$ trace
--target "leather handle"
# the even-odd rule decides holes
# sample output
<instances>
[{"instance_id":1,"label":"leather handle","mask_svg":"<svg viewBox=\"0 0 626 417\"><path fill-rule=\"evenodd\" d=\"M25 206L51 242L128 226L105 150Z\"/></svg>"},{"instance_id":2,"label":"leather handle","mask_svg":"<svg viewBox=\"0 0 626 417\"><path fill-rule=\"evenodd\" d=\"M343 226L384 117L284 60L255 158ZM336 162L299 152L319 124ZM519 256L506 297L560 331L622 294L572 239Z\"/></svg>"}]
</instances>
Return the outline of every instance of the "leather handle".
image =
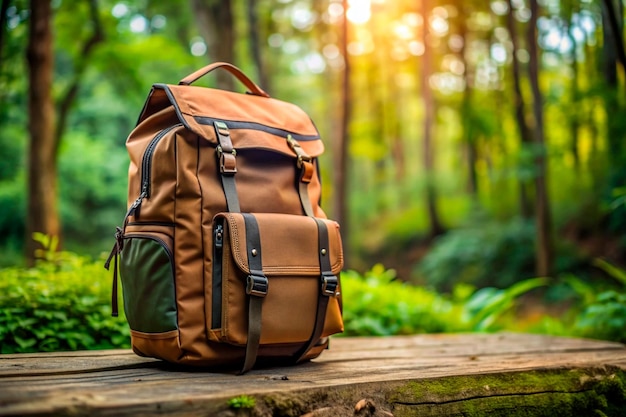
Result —
<instances>
[{"instance_id":1,"label":"leather handle","mask_svg":"<svg viewBox=\"0 0 626 417\"><path fill-rule=\"evenodd\" d=\"M233 65L225 62L215 62L200 69L182 79L179 83L179 85L189 85L196 81L200 78L216 69L221 68L225 69L234 76L249 89L251 94L264 97L270 97L267 93L245 75L240 69Z\"/></svg>"}]
</instances>

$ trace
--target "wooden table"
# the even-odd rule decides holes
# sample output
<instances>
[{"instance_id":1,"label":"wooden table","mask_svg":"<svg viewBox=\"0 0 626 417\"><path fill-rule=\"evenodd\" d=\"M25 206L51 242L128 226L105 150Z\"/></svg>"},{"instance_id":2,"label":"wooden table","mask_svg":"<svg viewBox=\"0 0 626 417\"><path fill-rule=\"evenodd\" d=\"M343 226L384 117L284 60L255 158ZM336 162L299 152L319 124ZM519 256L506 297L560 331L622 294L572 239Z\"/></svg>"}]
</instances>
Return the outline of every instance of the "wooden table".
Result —
<instances>
[{"instance_id":1,"label":"wooden table","mask_svg":"<svg viewBox=\"0 0 626 417\"><path fill-rule=\"evenodd\" d=\"M377 338L336 338L331 341L331 348L313 362L293 367L254 370L243 376L225 373L212 373L206 370L186 371L155 360L137 357L129 351L121 350L0 355L0 415L42 415L137 416L163 414L179 416L354 416L461 416L496 415L588 416L599 410L607 415L626 416L626 346L616 343L535 335L506 334L456 334ZM249 405L253 408L236 408L228 404Z\"/></svg>"}]
</instances>

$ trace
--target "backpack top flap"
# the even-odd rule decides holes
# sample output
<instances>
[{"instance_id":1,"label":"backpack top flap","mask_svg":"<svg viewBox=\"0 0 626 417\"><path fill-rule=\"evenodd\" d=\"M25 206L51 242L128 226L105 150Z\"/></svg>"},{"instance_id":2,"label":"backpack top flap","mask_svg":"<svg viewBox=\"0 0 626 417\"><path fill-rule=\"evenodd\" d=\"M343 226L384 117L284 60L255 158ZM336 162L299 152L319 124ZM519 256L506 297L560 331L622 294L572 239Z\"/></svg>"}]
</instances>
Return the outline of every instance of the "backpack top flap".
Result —
<instances>
[{"instance_id":1,"label":"backpack top flap","mask_svg":"<svg viewBox=\"0 0 626 417\"><path fill-rule=\"evenodd\" d=\"M235 148L258 147L268 147L287 154L292 153L285 138L289 135L298 142L307 154L314 157L323 153L324 147L317 129L310 117L296 105L272 98L203 87L184 85L154 84L138 120L138 125L149 116L171 105L180 121L193 132L217 145L214 122L219 121L226 123L229 129L238 129L262 131L271 135L258 135L258 141L237 141L237 136L232 137ZM251 135L241 135L242 139Z\"/></svg>"}]
</instances>

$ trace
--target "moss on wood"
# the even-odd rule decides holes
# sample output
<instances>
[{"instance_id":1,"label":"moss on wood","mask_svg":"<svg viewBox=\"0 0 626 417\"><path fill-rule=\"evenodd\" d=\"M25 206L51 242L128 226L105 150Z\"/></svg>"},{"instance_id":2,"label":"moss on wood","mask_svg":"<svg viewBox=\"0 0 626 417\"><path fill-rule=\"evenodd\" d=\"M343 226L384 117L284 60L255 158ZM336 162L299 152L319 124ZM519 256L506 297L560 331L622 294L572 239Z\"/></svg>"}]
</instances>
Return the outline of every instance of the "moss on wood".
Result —
<instances>
[{"instance_id":1,"label":"moss on wood","mask_svg":"<svg viewBox=\"0 0 626 417\"><path fill-rule=\"evenodd\" d=\"M464 376L456 376L417 380L409 382L388 382L351 385L329 389L295 391L259 396L255 410L250 410L253 416L276 416L293 417L307 414L316 416L331 415L338 417L354 415L354 405L363 398L373 398L379 411L390 411L394 417L449 416L478 417L494 416L513 417L544 416L575 417L584 416L621 417L626 415L626 372L618 368L607 367L590 369L552 369Z\"/></svg>"},{"instance_id":2,"label":"moss on wood","mask_svg":"<svg viewBox=\"0 0 626 417\"><path fill-rule=\"evenodd\" d=\"M563 417L594 416L626 416L626 373L618 368L601 368L599 369L553 370L544 370L472 376L461 376L410 382L399 387L388 395L388 401L394 411L394 417L425 416L456 416L471 417L494 416L555 416Z\"/></svg>"}]
</instances>

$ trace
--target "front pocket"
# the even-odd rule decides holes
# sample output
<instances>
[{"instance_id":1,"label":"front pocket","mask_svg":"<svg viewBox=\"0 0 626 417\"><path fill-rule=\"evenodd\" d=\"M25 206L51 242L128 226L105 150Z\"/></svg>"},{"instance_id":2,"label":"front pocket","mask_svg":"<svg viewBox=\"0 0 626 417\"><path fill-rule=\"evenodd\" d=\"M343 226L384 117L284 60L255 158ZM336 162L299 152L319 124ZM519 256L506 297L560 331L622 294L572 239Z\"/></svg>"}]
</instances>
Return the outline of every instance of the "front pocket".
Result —
<instances>
[{"instance_id":1,"label":"front pocket","mask_svg":"<svg viewBox=\"0 0 626 417\"><path fill-rule=\"evenodd\" d=\"M328 256L333 278L337 277L337 289L332 295L321 294L322 272L318 242L318 226L315 219L305 216L266 213L254 214L260 238L259 248L247 248L245 215L238 213L221 213L216 216L214 229L223 231L222 239L218 243L213 271L212 314L210 337L214 340L241 346L247 344L248 332L249 281L254 273L250 271L248 256L260 256L262 263L262 272L267 279L267 290L262 302L260 345L304 343L309 341L315 329L319 297L328 297L322 337L343 331L340 303L339 274L343 266L343 258L338 224L329 220L322 220L328 231L328 247L324 249L324 256Z\"/></svg>"},{"instance_id":2,"label":"front pocket","mask_svg":"<svg viewBox=\"0 0 626 417\"><path fill-rule=\"evenodd\" d=\"M123 249L120 254L120 273L123 291L124 306L125 312L130 328L135 331L146 333L158 333L169 332L177 329L177 317L172 249L173 245L172 238L166 234L155 232L142 232L125 234Z\"/></svg>"}]
</instances>

